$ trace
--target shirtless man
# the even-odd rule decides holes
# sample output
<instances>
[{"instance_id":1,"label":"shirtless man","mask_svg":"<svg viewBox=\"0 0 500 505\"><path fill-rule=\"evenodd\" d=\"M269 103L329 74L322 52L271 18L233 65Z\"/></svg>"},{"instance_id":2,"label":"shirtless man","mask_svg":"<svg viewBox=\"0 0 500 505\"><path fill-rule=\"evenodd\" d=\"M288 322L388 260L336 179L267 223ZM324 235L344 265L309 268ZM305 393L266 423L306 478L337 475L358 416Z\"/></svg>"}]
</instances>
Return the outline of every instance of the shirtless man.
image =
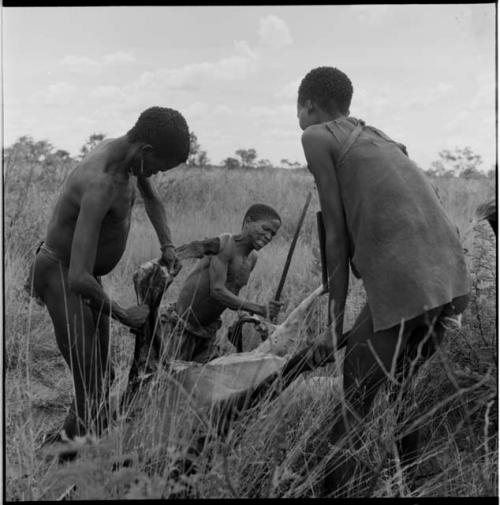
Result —
<instances>
[{"instance_id":1,"label":"shirtless man","mask_svg":"<svg viewBox=\"0 0 500 505\"><path fill-rule=\"evenodd\" d=\"M302 142L308 166L316 181L326 234L326 255L329 278L330 311L333 321L332 347L341 340L350 264L354 275L363 279L368 300L348 336L344 364L343 377L346 409L333 420L328 442L334 445L342 444L346 433L356 438L357 422L368 414L376 392L397 359L396 377L404 383L410 362L416 358L418 344L423 344L421 356L425 360L433 354L445 331L444 321L447 316L460 313L465 309L470 288L464 253L454 225L450 222L424 173L408 156L405 147L391 139L381 131L348 114L353 91L351 81L343 72L330 66L312 69L302 80L298 92L297 116L303 133ZM354 473L354 458L336 456L329 464L323 484L323 493L339 492ZM418 443L418 430L402 438L398 443L402 463L410 463L415 459Z\"/></svg>"},{"instance_id":2,"label":"shirtless man","mask_svg":"<svg viewBox=\"0 0 500 505\"><path fill-rule=\"evenodd\" d=\"M121 137L105 140L83 159L70 175L58 200L48 226L46 238L38 249L30 274L30 292L46 305L53 323L58 347L73 374L75 399L66 418L61 434L63 439L84 435L89 429L98 435L107 423L107 392L113 373L108 357L110 317L131 328L142 327L149 312L147 305L124 308L105 294L99 277L112 271L124 252L131 222L131 213L136 193L136 183L143 198L146 211L158 237L163 261L170 270L176 272L181 268L176 256L163 205L149 177L160 171L168 171L186 161L189 151L189 134L187 122L180 113L169 108L153 107L143 112L132 129Z\"/></svg>"},{"instance_id":3,"label":"shirtless man","mask_svg":"<svg viewBox=\"0 0 500 505\"><path fill-rule=\"evenodd\" d=\"M274 209L261 203L250 206L244 217L241 233L235 235L225 234L220 237L220 247L217 254L206 256L199 260L182 287L175 305L168 308L164 317L177 331L167 336L167 356L190 361L207 362L212 356L216 332L221 326L220 316L226 309L241 310L267 318L273 318L279 311L283 302L270 301L266 306L241 299L238 294L242 287L246 285L257 260L257 251L269 243L273 238L281 226L281 218Z\"/></svg>"}]
</instances>

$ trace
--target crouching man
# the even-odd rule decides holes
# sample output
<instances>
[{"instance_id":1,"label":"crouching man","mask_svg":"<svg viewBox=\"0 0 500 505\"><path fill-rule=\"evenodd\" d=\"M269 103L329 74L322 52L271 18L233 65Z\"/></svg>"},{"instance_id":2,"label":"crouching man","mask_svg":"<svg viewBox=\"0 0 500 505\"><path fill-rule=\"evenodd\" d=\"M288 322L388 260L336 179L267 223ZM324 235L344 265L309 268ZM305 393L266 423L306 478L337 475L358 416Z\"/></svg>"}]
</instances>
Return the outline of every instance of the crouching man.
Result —
<instances>
[{"instance_id":1,"label":"crouching man","mask_svg":"<svg viewBox=\"0 0 500 505\"><path fill-rule=\"evenodd\" d=\"M267 205L255 204L250 207L244 217L241 233L233 235L229 234L221 234L218 252L201 258L189 275L181 289L176 303L170 305L160 316L161 331L164 336L162 358L201 362L205 363L216 356L215 344L216 334L222 323L220 318L224 310L229 309L237 311L241 310L267 318L276 317L283 302L270 301L266 306L241 299L238 295L240 291L248 282L250 275L256 264L258 251L272 240L281 226L281 219L277 212Z\"/></svg>"}]
</instances>

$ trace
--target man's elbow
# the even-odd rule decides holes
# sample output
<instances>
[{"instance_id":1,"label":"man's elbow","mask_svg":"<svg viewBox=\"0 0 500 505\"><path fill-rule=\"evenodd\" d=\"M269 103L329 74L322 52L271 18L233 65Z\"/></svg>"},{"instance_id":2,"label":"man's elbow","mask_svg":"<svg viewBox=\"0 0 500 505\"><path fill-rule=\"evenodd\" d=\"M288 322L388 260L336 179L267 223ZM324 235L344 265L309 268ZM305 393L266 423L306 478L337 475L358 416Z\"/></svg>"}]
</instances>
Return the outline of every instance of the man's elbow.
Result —
<instances>
[{"instance_id":1,"label":"man's elbow","mask_svg":"<svg viewBox=\"0 0 500 505\"><path fill-rule=\"evenodd\" d=\"M68 275L68 286L71 291L76 295L85 296L89 293L90 289L90 285L88 277L84 274L73 273L70 271Z\"/></svg>"},{"instance_id":2,"label":"man's elbow","mask_svg":"<svg viewBox=\"0 0 500 505\"><path fill-rule=\"evenodd\" d=\"M213 299L217 301L222 302L225 300L224 295L225 291L223 287L219 286L210 286L210 295Z\"/></svg>"}]
</instances>

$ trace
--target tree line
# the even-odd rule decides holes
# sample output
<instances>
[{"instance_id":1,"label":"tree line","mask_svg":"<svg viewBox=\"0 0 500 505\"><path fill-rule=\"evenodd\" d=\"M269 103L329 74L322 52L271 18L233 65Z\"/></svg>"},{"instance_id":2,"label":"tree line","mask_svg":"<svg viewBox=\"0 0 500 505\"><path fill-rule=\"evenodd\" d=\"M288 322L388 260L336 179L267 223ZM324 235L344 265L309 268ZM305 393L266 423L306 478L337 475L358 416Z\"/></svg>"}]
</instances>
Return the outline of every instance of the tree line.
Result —
<instances>
[{"instance_id":1,"label":"tree line","mask_svg":"<svg viewBox=\"0 0 500 505\"><path fill-rule=\"evenodd\" d=\"M43 175L44 179L58 179L64 178L74 165L106 138L106 133L92 133L81 147L77 156L73 158L66 150L56 149L48 140L36 141L31 136L22 136L12 145L3 149L4 171L4 187L16 182L17 177L9 168L21 165L29 167L30 173L30 180ZM494 178L496 171L494 165L487 171L480 169L483 162L482 157L469 147L456 147L452 149L444 149L439 152L438 159L432 162L429 168L425 171L429 176L445 178L458 177L466 179ZM221 161L219 165L229 170L242 169L270 169L277 168L267 159L259 159L255 148L239 148L234 152L234 156L230 156ZM186 163L186 167L207 167L212 165L206 151L201 146L197 136L194 132L190 132L190 153ZM285 158L280 160L281 168L307 170L306 166L298 162L293 162Z\"/></svg>"}]
</instances>

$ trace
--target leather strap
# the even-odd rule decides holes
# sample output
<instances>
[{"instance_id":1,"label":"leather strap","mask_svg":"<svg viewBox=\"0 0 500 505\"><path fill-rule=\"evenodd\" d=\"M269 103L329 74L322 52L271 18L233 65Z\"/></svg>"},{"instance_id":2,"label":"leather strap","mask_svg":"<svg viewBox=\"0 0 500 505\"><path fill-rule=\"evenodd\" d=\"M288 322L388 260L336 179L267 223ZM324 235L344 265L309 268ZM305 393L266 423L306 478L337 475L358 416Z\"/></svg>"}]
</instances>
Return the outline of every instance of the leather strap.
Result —
<instances>
[{"instance_id":1,"label":"leather strap","mask_svg":"<svg viewBox=\"0 0 500 505\"><path fill-rule=\"evenodd\" d=\"M340 149L340 153L337 162L338 165L340 165L345 157L347 153L357 139L361 133L365 125L360 121L348 137Z\"/></svg>"}]
</instances>

